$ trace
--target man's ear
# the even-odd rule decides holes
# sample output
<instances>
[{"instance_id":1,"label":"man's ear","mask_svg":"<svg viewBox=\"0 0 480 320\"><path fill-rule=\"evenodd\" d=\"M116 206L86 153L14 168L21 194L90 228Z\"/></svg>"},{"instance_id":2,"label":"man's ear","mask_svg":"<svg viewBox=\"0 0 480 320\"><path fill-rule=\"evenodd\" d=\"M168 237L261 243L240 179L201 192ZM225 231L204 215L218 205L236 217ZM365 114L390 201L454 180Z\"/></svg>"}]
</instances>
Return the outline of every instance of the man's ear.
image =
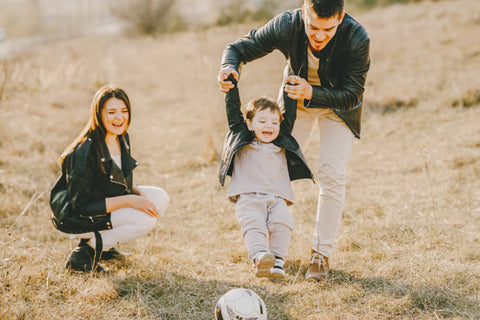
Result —
<instances>
[{"instance_id":1,"label":"man's ear","mask_svg":"<svg viewBox=\"0 0 480 320\"><path fill-rule=\"evenodd\" d=\"M339 24L341 24L341 22L342 22L346 12L344 11L343 11L340 16L339 19Z\"/></svg>"}]
</instances>

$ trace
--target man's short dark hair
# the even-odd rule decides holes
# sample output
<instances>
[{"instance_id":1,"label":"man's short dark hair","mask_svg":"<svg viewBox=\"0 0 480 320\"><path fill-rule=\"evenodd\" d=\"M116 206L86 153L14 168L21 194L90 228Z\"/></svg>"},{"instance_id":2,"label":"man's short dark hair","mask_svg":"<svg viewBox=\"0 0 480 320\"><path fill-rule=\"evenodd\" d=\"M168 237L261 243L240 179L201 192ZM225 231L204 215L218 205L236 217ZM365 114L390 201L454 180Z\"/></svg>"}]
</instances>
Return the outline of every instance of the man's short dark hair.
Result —
<instances>
[{"instance_id":1,"label":"man's short dark hair","mask_svg":"<svg viewBox=\"0 0 480 320\"><path fill-rule=\"evenodd\" d=\"M329 18L337 15L341 15L344 10L344 0L306 0L306 5L310 4L315 12L319 18Z\"/></svg>"}]
</instances>

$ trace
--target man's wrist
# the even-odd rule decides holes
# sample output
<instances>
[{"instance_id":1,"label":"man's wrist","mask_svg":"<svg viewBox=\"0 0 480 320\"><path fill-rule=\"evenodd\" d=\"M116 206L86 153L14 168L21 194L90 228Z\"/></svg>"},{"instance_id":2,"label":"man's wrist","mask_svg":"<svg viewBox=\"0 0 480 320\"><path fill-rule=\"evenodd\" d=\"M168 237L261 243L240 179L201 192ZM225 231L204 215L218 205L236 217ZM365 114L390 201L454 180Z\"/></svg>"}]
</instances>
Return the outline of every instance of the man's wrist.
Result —
<instances>
[{"instance_id":1,"label":"man's wrist","mask_svg":"<svg viewBox=\"0 0 480 320\"><path fill-rule=\"evenodd\" d=\"M313 95L313 87L309 84L308 83L307 90L305 98L307 100L311 100Z\"/></svg>"}]
</instances>

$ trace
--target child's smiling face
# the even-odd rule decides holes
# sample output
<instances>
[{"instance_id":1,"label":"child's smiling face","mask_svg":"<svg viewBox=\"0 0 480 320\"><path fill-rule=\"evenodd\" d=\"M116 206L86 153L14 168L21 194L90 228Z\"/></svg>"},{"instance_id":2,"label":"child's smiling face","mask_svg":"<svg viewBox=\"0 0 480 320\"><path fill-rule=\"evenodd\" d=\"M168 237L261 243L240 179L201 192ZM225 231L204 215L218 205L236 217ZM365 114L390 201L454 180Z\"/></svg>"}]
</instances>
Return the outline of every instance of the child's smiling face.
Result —
<instances>
[{"instance_id":1,"label":"child's smiling face","mask_svg":"<svg viewBox=\"0 0 480 320\"><path fill-rule=\"evenodd\" d=\"M254 131L255 137L261 142L266 143L270 143L278 137L280 129L280 116L277 112L271 111L269 108L257 111L252 119L247 119L246 122L249 130Z\"/></svg>"}]
</instances>

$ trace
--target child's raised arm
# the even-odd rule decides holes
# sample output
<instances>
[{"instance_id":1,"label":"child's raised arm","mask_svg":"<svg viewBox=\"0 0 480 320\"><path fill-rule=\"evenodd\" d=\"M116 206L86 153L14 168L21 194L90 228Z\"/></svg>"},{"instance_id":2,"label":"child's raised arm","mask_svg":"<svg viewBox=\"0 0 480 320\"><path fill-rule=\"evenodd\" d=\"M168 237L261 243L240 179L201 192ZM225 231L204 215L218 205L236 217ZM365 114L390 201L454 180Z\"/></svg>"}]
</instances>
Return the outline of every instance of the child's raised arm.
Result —
<instances>
[{"instance_id":1,"label":"child's raised arm","mask_svg":"<svg viewBox=\"0 0 480 320\"><path fill-rule=\"evenodd\" d=\"M297 100L291 99L285 91L285 83L282 87L283 95L283 101L284 109L283 113L284 121L282 121L281 125L281 129L286 131L289 133L291 133L293 129L294 123L296 119L297 105ZM289 85L294 85L296 84L289 83Z\"/></svg>"},{"instance_id":2,"label":"child's raised arm","mask_svg":"<svg viewBox=\"0 0 480 320\"><path fill-rule=\"evenodd\" d=\"M225 103L227 118L230 131L237 131L241 130L243 126L246 126L241 110L241 105L237 83L237 81L232 74L226 79L234 84L234 88L230 89L225 95Z\"/></svg>"}]
</instances>

